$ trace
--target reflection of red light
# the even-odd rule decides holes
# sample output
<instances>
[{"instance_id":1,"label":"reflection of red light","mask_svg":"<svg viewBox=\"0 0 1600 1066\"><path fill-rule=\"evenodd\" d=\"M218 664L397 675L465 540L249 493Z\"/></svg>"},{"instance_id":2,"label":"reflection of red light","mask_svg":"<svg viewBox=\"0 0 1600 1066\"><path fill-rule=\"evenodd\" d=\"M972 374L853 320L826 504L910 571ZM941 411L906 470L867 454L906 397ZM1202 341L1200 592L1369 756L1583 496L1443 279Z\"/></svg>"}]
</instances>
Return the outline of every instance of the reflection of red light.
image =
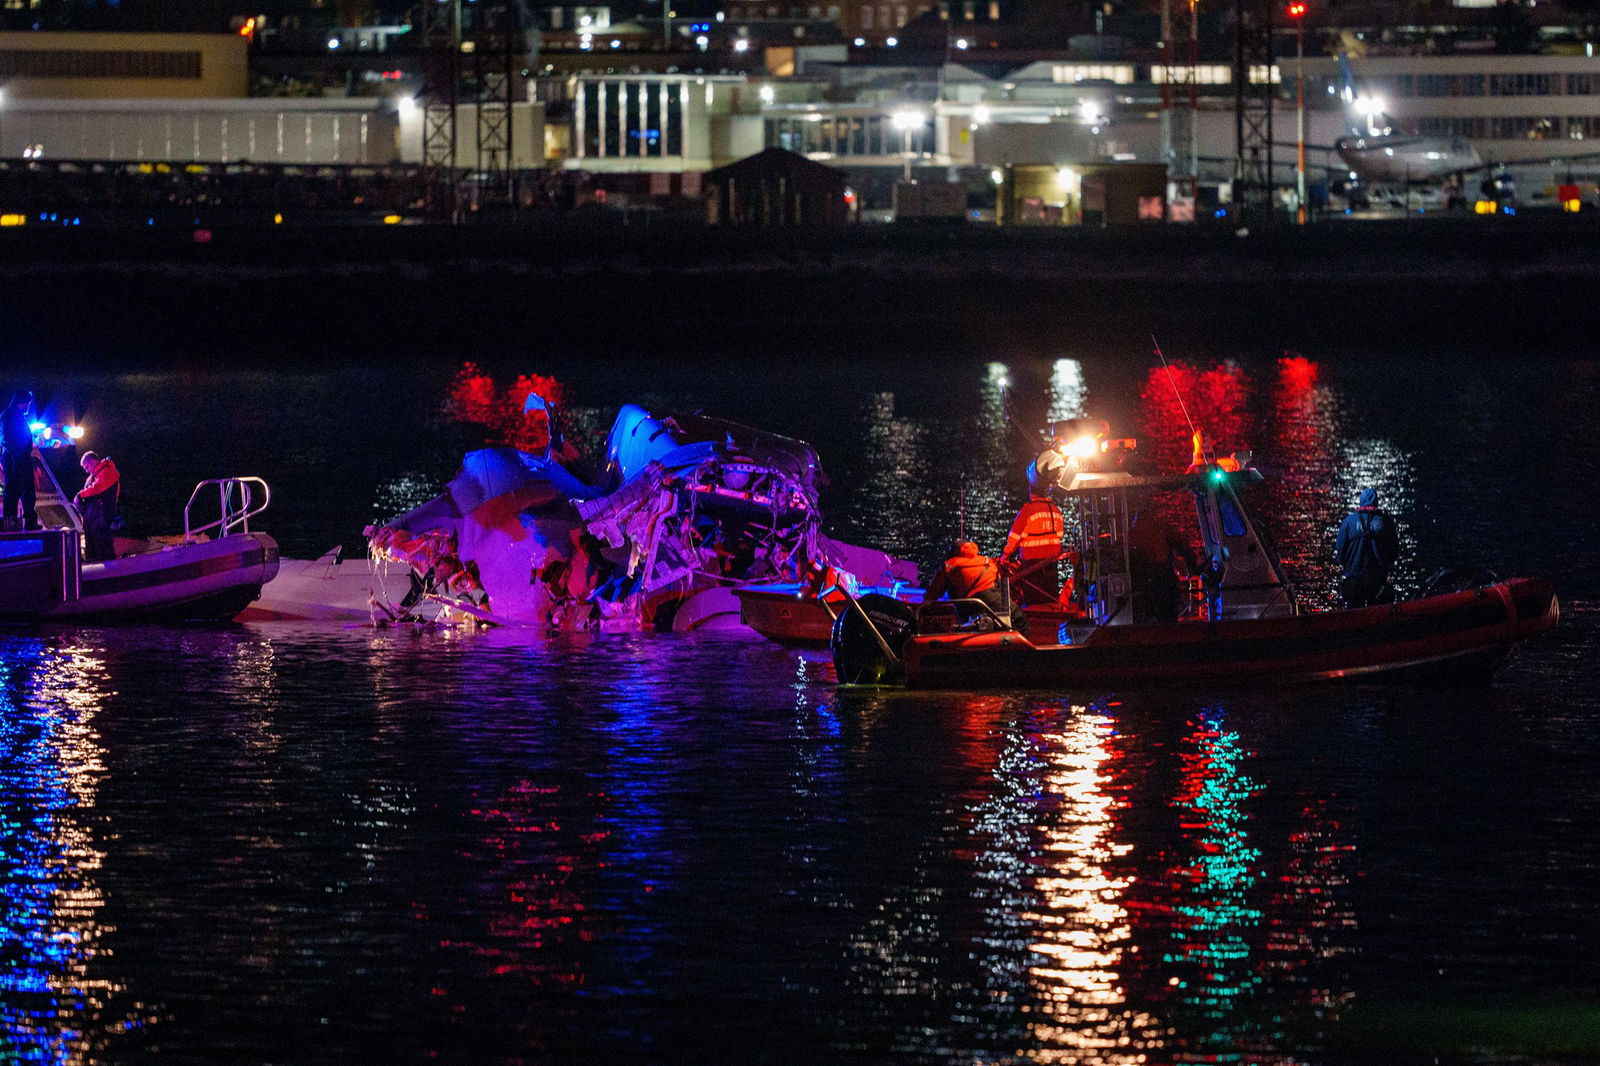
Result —
<instances>
[{"instance_id":1,"label":"reflection of red light","mask_svg":"<svg viewBox=\"0 0 1600 1066\"><path fill-rule=\"evenodd\" d=\"M1281 383L1288 388L1298 390L1308 389L1317 383L1320 368L1317 363L1302 356L1287 356L1278 360Z\"/></svg>"},{"instance_id":2,"label":"reflection of red light","mask_svg":"<svg viewBox=\"0 0 1600 1066\"><path fill-rule=\"evenodd\" d=\"M529 452L539 452L548 447L550 440L548 415L543 411L523 411L527 396L534 392L550 403L560 404L564 390L556 379L540 375L520 375L504 390L499 389L493 378L471 362L463 364L450 388L449 399L453 415L459 421L479 424L487 427L489 443L510 445Z\"/></svg>"}]
</instances>

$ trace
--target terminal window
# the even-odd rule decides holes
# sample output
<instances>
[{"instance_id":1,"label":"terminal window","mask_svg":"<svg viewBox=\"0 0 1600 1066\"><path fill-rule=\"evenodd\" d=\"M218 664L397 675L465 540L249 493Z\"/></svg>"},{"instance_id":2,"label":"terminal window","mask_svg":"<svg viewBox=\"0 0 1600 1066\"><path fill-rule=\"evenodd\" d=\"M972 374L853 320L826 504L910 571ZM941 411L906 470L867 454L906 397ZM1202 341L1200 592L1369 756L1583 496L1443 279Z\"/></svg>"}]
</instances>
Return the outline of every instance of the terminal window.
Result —
<instances>
[{"instance_id":1,"label":"terminal window","mask_svg":"<svg viewBox=\"0 0 1600 1066\"><path fill-rule=\"evenodd\" d=\"M201 53L197 51L107 51L34 49L0 51L0 78L23 77L46 78L139 78L199 80L202 71Z\"/></svg>"}]
</instances>

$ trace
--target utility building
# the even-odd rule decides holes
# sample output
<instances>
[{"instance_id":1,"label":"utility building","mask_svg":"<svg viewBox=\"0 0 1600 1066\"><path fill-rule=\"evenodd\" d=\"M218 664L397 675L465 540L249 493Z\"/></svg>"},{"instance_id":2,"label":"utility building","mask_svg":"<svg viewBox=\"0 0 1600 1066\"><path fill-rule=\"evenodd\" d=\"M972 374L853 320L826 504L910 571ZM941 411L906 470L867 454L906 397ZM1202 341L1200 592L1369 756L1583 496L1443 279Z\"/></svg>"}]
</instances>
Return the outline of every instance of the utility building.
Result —
<instances>
[{"instance_id":1,"label":"utility building","mask_svg":"<svg viewBox=\"0 0 1600 1066\"><path fill-rule=\"evenodd\" d=\"M848 223L845 176L842 172L781 148L769 148L755 155L709 172L705 176L708 223L720 225L794 226L828 226Z\"/></svg>"}]
</instances>

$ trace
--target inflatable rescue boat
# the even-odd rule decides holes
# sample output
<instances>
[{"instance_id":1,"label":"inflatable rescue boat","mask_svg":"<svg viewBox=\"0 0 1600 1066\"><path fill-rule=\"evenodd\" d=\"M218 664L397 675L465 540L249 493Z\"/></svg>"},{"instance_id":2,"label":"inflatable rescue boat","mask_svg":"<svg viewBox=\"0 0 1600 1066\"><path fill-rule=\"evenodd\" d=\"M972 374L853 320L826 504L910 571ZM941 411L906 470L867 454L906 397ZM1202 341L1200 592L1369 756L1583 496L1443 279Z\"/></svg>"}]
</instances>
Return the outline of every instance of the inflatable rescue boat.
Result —
<instances>
[{"instance_id":1,"label":"inflatable rescue boat","mask_svg":"<svg viewBox=\"0 0 1600 1066\"><path fill-rule=\"evenodd\" d=\"M1035 460L1030 472L1076 520L1075 543L1062 545L1078 580L1059 602L997 610L975 599L915 607L872 594L853 599L833 624L831 643L838 679L845 684L903 683L926 687L1092 687L1198 683L1281 683L1351 681L1464 684L1485 682L1518 642L1553 629L1560 615L1553 583L1538 578L1499 579L1485 572L1440 575L1420 599L1350 609L1315 612L1301 611L1276 553L1245 506L1239 488L1262 477L1244 454L1217 461L1201 455L1184 474L1158 475L1137 458L1136 442L1107 440L1104 424L1074 419L1077 437L1057 431L1058 445ZM1164 504L1167 512L1191 507L1205 562L1175 620L1158 618L1129 548L1135 515Z\"/></svg>"}]
</instances>

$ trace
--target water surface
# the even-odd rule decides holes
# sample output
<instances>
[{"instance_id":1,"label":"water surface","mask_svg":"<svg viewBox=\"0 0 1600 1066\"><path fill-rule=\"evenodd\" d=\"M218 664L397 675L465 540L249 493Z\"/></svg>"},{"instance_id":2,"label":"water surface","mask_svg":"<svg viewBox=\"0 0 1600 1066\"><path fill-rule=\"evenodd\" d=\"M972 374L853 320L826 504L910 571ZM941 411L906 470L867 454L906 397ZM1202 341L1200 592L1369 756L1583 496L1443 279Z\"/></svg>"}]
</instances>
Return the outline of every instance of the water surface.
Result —
<instances>
[{"instance_id":1,"label":"water surface","mask_svg":"<svg viewBox=\"0 0 1600 1066\"><path fill-rule=\"evenodd\" d=\"M814 441L832 478L825 500L833 533L933 560L957 531L995 548L1024 492L1021 471L1044 419L1093 411L1168 462L1185 461L1190 417L1276 475L1259 500L1306 603L1330 601L1332 530L1361 486L1376 486L1405 529L1404 588L1458 561L1554 577L1564 601L1562 629L1513 658L1490 689L959 693L838 690L826 658L748 640L295 626L14 630L0 635L0 1060L29 1063L698 1062L757 1063L1600 1062L1600 811L1594 498L1600 364L1576 358L1437 360L1340 353L1299 361L1177 353L1173 377L1139 353L995 352L928 365L912 358L803 360L801 351L722 363L506 357L496 369L557 374L591 436L627 398L704 409ZM313 555L437 491L476 432L445 417L438 403L456 362L293 375L229 372L63 376L34 386L81 417L127 475L138 521L167 526L199 477L258 472L275 487L269 526L292 555Z\"/></svg>"}]
</instances>

